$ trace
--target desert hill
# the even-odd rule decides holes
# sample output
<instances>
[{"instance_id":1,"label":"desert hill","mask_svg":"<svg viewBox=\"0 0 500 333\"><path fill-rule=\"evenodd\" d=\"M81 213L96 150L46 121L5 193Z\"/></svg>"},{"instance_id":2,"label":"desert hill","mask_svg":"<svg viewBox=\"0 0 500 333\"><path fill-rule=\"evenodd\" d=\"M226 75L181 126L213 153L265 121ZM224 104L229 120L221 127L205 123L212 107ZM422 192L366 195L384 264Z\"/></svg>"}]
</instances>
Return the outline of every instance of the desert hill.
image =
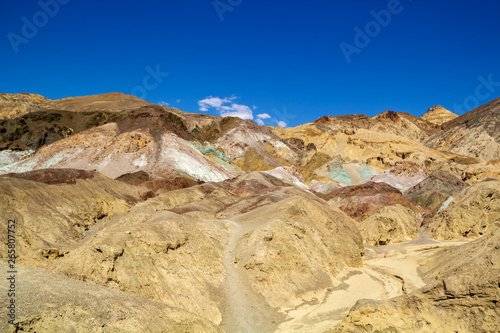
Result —
<instances>
[{"instance_id":1,"label":"desert hill","mask_svg":"<svg viewBox=\"0 0 500 333\"><path fill-rule=\"evenodd\" d=\"M403 112L385 111L373 117L363 115L327 116L293 128L263 127L249 120L192 113L150 103L128 95L115 93L50 100L35 94L0 94L0 261L8 261L7 220L16 219L16 246L21 295L17 300L23 307L15 325L1 324L0 331L37 331L116 332L248 332L471 331L495 332L500 325L498 307L498 238L500 227L500 163L497 156L499 98L457 118L438 105L419 118Z\"/></svg>"},{"instance_id":2,"label":"desert hill","mask_svg":"<svg viewBox=\"0 0 500 333\"><path fill-rule=\"evenodd\" d=\"M441 150L485 160L500 160L500 150L499 146L500 136L500 119L500 98L498 98L458 117L444 124L444 130L430 137L425 144L430 147Z\"/></svg>"},{"instance_id":3,"label":"desert hill","mask_svg":"<svg viewBox=\"0 0 500 333\"><path fill-rule=\"evenodd\" d=\"M191 332L210 332L219 333L224 332L207 320L194 314L176 308L170 307L164 303L140 296L75 280L27 266L18 267L19 275L23 277L18 284L19 295L17 301L24 306L19 318L18 326L8 325L5 320L0 323L0 331L8 333L19 331L54 332L66 332L70 331L83 332L137 332L141 331L158 332L164 331L184 333ZM0 291L7 295L6 284L0 284ZM1 262L2 269L7 272L7 264ZM44 311L39 311L42 306Z\"/></svg>"},{"instance_id":4,"label":"desert hill","mask_svg":"<svg viewBox=\"0 0 500 333\"><path fill-rule=\"evenodd\" d=\"M77 97L71 97L55 100L48 99L40 95L27 93L17 94L12 94L0 93L0 119L12 119L29 113L46 110L68 111L79 112L100 111L115 112L134 109L151 104L134 96L120 93L111 93Z\"/></svg>"},{"instance_id":5,"label":"desert hill","mask_svg":"<svg viewBox=\"0 0 500 333\"><path fill-rule=\"evenodd\" d=\"M436 105L436 106L431 107L427 112L420 117L420 119L424 120L433 124L440 125L442 125L458 117L459 116L455 114L440 105Z\"/></svg>"}]
</instances>

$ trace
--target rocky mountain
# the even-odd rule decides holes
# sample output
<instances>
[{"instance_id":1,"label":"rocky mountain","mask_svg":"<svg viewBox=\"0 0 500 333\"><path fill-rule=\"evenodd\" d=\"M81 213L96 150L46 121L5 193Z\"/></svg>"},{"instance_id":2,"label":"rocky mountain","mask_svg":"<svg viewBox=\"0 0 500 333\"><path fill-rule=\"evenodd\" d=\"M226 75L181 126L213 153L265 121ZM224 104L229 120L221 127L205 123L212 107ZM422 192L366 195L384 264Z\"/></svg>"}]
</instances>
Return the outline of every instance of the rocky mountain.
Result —
<instances>
[{"instance_id":1,"label":"rocky mountain","mask_svg":"<svg viewBox=\"0 0 500 333\"><path fill-rule=\"evenodd\" d=\"M425 143L428 147L485 160L500 160L500 130L500 98L498 98L444 124L444 130L430 137Z\"/></svg>"},{"instance_id":2,"label":"rocky mountain","mask_svg":"<svg viewBox=\"0 0 500 333\"><path fill-rule=\"evenodd\" d=\"M442 125L458 117L458 115L457 115L440 105L436 105L428 109L428 111L419 118L430 123L438 125Z\"/></svg>"},{"instance_id":3,"label":"rocky mountain","mask_svg":"<svg viewBox=\"0 0 500 333\"><path fill-rule=\"evenodd\" d=\"M133 96L114 93L52 100L33 94L0 94L0 262L8 262L8 220L16 220L16 265L20 275L18 304L22 307L14 326L2 321L0 331L151 332L277 332L474 331L495 332L500 325L498 309L498 233L500 229L500 163L496 157L498 99L457 118L438 105L419 118L403 112L385 111L373 117L361 115L327 116L293 128L259 126L250 120L191 113L143 101ZM0 292L7 294L7 285L0 283Z\"/></svg>"},{"instance_id":4,"label":"rocky mountain","mask_svg":"<svg viewBox=\"0 0 500 333\"><path fill-rule=\"evenodd\" d=\"M301 140L305 146L315 148L301 154L296 165L307 181L316 180L333 180L346 185L358 184L366 181L378 174L394 167L401 162L412 162L427 172L438 170L448 171L465 181L476 182L492 177L498 177L498 168L493 161L482 161L469 157L430 148L411 138L416 136L427 137L425 133L419 130L408 134L410 138L405 136L405 130L398 131L392 120L387 120L391 126L382 126L379 132L378 127L366 129L369 116L341 116L341 119L349 117L349 126L335 118L331 120L333 125L323 125L316 122L302 125L292 128L273 128L273 133L286 140ZM395 133L385 131L392 127ZM405 187L411 187L414 183L408 183ZM327 116L325 121L329 124ZM353 130L357 126L361 127Z\"/></svg>"}]
</instances>

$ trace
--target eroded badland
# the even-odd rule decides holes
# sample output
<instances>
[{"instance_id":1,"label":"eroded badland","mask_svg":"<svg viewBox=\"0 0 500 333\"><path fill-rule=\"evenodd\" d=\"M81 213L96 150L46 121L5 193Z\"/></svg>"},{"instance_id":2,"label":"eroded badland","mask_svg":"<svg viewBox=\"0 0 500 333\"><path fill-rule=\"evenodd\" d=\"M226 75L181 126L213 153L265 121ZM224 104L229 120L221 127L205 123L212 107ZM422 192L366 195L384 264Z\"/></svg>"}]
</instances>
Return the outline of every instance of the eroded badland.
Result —
<instances>
[{"instance_id":1,"label":"eroded badland","mask_svg":"<svg viewBox=\"0 0 500 333\"><path fill-rule=\"evenodd\" d=\"M361 115L327 116L294 128L262 127L249 120L189 113L149 103L129 95L115 93L53 100L34 94L0 94L0 263L3 272L9 271L8 220L16 222L16 318L13 325L7 322L8 283L1 283L1 332L477 332L498 332L500 323L500 97L459 117L441 106L432 107L420 118L401 112L386 111L373 117Z\"/></svg>"}]
</instances>

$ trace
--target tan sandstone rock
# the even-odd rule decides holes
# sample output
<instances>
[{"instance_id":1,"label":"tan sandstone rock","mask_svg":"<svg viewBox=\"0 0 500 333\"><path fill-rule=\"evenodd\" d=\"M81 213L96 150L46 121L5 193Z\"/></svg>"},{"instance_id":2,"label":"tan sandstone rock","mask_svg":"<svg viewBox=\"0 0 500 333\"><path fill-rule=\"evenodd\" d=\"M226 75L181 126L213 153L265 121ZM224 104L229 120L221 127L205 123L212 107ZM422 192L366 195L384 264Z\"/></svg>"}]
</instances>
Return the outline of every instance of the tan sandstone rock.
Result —
<instances>
[{"instance_id":1,"label":"tan sandstone rock","mask_svg":"<svg viewBox=\"0 0 500 333\"><path fill-rule=\"evenodd\" d=\"M419 118L424 120L437 125L441 125L445 123L458 117L458 115L448 110L440 105L437 105L432 107L423 115Z\"/></svg>"},{"instance_id":2,"label":"tan sandstone rock","mask_svg":"<svg viewBox=\"0 0 500 333\"><path fill-rule=\"evenodd\" d=\"M439 251L429 258L423 269L431 282L424 287L410 294L385 301L367 300L361 300L353 307L345 320L336 328L335 332L497 332L500 325L500 308L497 303L500 298L500 290L498 282L500 278L500 228L493 233L470 243L452 248Z\"/></svg>"},{"instance_id":3,"label":"tan sandstone rock","mask_svg":"<svg viewBox=\"0 0 500 333\"><path fill-rule=\"evenodd\" d=\"M447 199L440 211L431 221L428 227L428 231L434 238L441 239L451 239L465 237L477 237L493 231L500 227L500 181L496 180L488 180L466 188L457 194Z\"/></svg>"},{"instance_id":4,"label":"tan sandstone rock","mask_svg":"<svg viewBox=\"0 0 500 333\"><path fill-rule=\"evenodd\" d=\"M376 246L407 241L417 237L417 229L419 214L401 205L397 204L397 205L388 206L383 208L376 213L370 216L361 222L358 227L365 243Z\"/></svg>"},{"instance_id":5,"label":"tan sandstone rock","mask_svg":"<svg viewBox=\"0 0 500 333\"><path fill-rule=\"evenodd\" d=\"M0 331L7 333L23 331L56 333L61 332L85 333L90 332L106 333L137 332L171 332L188 333L223 332L205 319L193 314L144 297L63 277L62 276L25 266L18 265L16 282L17 296L16 325L9 325L6 320L0 321ZM2 296L0 304L2 308L1 314L6 318L5 309L9 299ZM0 290L3 296L7 294L7 284L1 282ZM0 262L3 271L7 271L7 264Z\"/></svg>"}]
</instances>

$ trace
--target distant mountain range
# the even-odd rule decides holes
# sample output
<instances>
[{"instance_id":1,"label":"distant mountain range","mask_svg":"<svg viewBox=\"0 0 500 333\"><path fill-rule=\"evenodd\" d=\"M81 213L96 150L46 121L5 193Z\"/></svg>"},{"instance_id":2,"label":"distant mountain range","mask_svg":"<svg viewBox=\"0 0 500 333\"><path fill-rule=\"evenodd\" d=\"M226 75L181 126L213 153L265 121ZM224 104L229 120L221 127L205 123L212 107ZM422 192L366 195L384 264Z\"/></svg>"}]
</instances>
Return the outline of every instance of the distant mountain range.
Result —
<instances>
[{"instance_id":1,"label":"distant mountain range","mask_svg":"<svg viewBox=\"0 0 500 333\"><path fill-rule=\"evenodd\" d=\"M420 118L401 112L387 111L373 117L361 115L341 116L325 116L313 122L292 128L262 127L249 120L190 113L149 103L129 95L113 93L108 94L50 100L35 94L0 94L0 124L2 128L0 145L2 172L25 171L43 168L74 168L98 171L107 176L114 178L137 172L145 172L154 179L171 179L182 177L197 181L214 181L227 179L249 171L265 171L280 167L295 167L307 183L311 181L334 181L348 185L362 182L402 161L412 162L429 171L446 170L467 181L479 181L498 174L498 169L488 161L500 159L498 122L499 98L459 117L440 106L433 107ZM17 161L17 156L24 156L22 161Z\"/></svg>"}]
</instances>

